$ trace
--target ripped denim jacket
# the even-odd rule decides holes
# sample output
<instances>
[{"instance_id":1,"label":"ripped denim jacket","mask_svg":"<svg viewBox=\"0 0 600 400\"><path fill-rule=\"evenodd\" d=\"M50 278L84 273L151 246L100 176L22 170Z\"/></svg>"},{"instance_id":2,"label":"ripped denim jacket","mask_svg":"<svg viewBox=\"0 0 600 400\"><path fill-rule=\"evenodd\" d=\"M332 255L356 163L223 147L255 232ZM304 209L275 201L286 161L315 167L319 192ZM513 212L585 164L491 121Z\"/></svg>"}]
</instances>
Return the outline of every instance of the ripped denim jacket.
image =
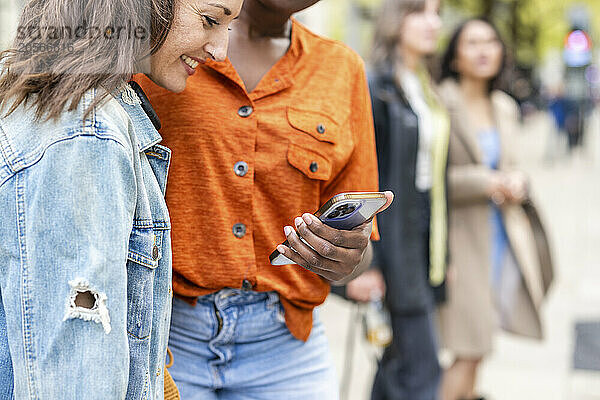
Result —
<instances>
[{"instance_id":1,"label":"ripped denim jacket","mask_svg":"<svg viewBox=\"0 0 600 400\"><path fill-rule=\"evenodd\" d=\"M97 91L88 92L74 111L64 113L58 121L41 122L34 120L32 111L23 106L0 121L0 399L163 399L164 366L171 309L171 269L170 224L164 197L170 150L157 144L161 137L142 108L140 99L128 85L83 119Z\"/></svg>"}]
</instances>

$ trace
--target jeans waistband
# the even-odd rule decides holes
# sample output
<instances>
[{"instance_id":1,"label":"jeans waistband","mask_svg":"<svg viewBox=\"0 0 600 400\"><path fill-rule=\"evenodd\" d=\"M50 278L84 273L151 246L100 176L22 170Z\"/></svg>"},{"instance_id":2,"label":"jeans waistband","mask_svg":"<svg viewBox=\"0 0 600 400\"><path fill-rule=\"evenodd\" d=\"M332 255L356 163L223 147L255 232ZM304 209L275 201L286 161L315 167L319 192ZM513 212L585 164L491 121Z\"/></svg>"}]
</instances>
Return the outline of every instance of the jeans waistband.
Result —
<instances>
[{"instance_id":1,"label":"jeans waistband","mask_svg":"<svg viewBox=\"0 0 600 400\"><path fill-rule=\"evenodd\" d=\"M249 291L241 289L227 288L218 291L198 298L198 303L207 303L234 304L238 305L259 303L265 301L269 304L273 304L279 302L279 295L275 292L263 292Z\"/></svg>"}]
</instances>

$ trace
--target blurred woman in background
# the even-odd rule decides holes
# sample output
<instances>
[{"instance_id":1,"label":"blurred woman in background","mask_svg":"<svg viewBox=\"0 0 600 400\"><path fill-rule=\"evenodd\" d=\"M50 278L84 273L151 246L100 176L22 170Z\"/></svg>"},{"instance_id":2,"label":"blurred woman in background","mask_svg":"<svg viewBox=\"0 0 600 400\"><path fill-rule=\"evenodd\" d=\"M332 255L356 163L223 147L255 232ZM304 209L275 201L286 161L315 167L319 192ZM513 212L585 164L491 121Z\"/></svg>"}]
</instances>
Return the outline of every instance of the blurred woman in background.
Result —
<instances>
[{"instance_id":1,"label":"blurred woman in background","mask_svg":"<svg viewBox=\"0 0 600 400\"><path fill-rule=\"evenodd\" d=\"M447 290L447 301L440 309L440 326L443 345L453 353L455 361L445 373L442 390L444 400L483 399L475 394L476 373L483 357L490 352L498 313L503 327L515 332L535 337L542 335L534 296L523 291L522 276L527 277L525 271L528 267L519 253L530 234L523 235L523 209L521 205L528 195L527 181L523 173L512 169L516 146L514 140L519 128L519 112L516 102L508 95L494 88L505 63L505 48L495 27L485 19L471 19L459 27L453 35L443 58L440 93L451 115L451 133L448 171L450 207L450 221L449 238L451 259ZM518 249L510 245L513 233L518 231L521 243Z\"/></svg>"},{"instance_id":2,"label":"blurred woman in background","mask_svg":"<svg viewBox=\"0 0 600 400\"><path fill-rule=\"evenodd\" d=\"M441 25L439 14L440 0L388 0L383 5L377 26L374 50L374 70L370 84L375 125L381 188L393 190L397 199L378 222L382 240L374 244L376 260L374 264L382 273L387 289L386 301L392 317L393 342L386 350L375 379L372 399L432 400L437 398L440 372L437 356L436 336L432 316L435 306L434 287L441 289L444 279L447 248L446 168L449 131L449 121L445 110L435 94L430 76L424 64L425 58L434 53ZM373 270L348 284L347 296L357 300L368 300L370 295L381 287L375 283Z\"/></svg>"}]
</instances>

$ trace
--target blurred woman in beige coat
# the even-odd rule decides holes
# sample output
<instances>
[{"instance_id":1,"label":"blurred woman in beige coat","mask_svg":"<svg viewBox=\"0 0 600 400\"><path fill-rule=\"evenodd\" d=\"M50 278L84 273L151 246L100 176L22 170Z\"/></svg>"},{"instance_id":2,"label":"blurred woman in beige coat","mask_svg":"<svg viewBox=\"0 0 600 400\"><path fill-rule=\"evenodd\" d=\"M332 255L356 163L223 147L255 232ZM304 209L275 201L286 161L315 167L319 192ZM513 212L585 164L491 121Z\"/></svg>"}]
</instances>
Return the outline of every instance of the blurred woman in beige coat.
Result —
<instances>
[{"instance_id":1,"label":"blurred woman in beige coat","mask_svg":"<svg viewBox=\"0 0 600 400\"><path fill-rule=\"evenodd\" d=\"M498 326L511 331L533 337L541 337L538 309L546 290L539 273L540 269L533 231L522 205L528 198L528 187L525 175L515 170L513 161L519 127L519 114L517 105L510 96L493 88L504 64L505 48L494 26L484 19L471 19L459 27L451 40L443 60L440 93L451 114L452 124L448 169L450 209L449 239L450 245L450 264L448 274L448 302L440 308L440 328L443 347L450 350L455 358L454 364L446 371L442 386L443 400L483 399L474 393L477 369L483 357L491 351L493 333Z\"/></svg>"}]
</instances>

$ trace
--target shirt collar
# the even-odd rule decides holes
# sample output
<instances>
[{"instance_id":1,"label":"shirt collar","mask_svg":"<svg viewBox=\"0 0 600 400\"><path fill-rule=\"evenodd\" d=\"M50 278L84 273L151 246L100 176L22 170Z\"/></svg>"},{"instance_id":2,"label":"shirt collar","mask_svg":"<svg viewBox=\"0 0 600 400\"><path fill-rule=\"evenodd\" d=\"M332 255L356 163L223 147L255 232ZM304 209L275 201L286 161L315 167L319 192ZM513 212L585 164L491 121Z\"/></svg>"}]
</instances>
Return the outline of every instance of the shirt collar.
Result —
<instances>
[{"instance_id":1,"label":"shirt collar","mask_svg":"<svg viewBox=\"0 0 600 400\"><path fill-rule=\"evenodd\" d=\"M307 41L306 37L309 33L305 27L292 17L292 27L291 42L289 51L293 57L301 57L305 53L309 52L309 48L307 45Z\"/></svg>"},{"instance_id":2,"label":"shirt collar","mask_svg":"<svg viewBox=\"0 0 600 400\"><path fill-rule=\"evenodd\" d=\"M134 82L130 82L125 84L115 92L114 96L130 117L135 131L138 149L141 152L160 142L162 138L159 133L160 123L149 101L140 87Z\"/></svg>"},{"instance_id":3,"label":"shirt collar","mask_svg":"<svg viewBox=\"0 0 600 400\"><path fill-rule=\"evenodd\" d=\"M295 18L292 18L292 25L290 45L287 51L284 55L267 73L259 85L248 96L253 100L268 96L292 86L295 82L294 77L294 71L303 55L307 53L309 49L307 45L306 37L309 33L306 28L299 23ZM241 88L245 88L243 81L228 58L222 62L217 62L210 60L206 62L205 67L214 70L232 81Z\"/></svg>"}]
</instances>

